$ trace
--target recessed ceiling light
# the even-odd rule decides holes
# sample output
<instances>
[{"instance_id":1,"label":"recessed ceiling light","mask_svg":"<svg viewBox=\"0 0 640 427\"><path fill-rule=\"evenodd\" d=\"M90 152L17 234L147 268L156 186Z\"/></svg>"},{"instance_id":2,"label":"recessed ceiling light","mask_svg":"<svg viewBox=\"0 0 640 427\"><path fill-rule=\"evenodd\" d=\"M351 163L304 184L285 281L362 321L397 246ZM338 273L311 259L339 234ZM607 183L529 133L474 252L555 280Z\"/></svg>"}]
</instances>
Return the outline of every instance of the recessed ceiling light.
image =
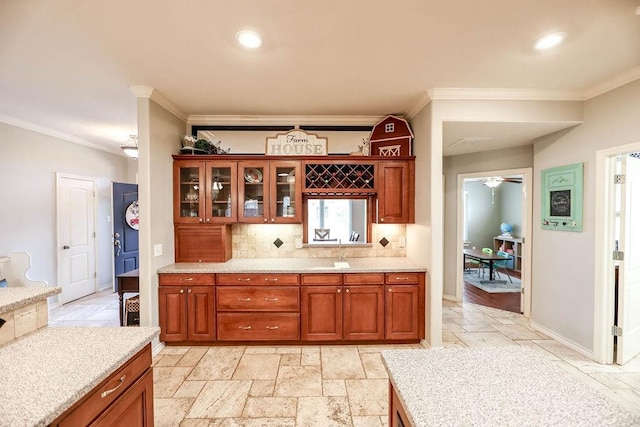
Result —
<instances>
[{"instance_id":1,"label":"recessed ceiling light","mask_svg":"<svg viewBox=\"0 0 640 427\"><path fill-rule=\"evenodd\" d=\"M538 39L534 44L534 48L538 50L544 50L549 49L559 44L566 38L567 34L564 32L557 32L548 34Z\"/></svg>"},{"instance_id":2,"label":"recessed ceiling light","mask_svg":"<svg viewBox=\"0 0 640 427\"><path fill-rule=\"evenodd\" d=\"M255 49L261 46L262 42L260 35L256 32L252 30L241 30L236 34L236 38L239 43L244 47L250 49Z\"/></svg>"}]
</instances>

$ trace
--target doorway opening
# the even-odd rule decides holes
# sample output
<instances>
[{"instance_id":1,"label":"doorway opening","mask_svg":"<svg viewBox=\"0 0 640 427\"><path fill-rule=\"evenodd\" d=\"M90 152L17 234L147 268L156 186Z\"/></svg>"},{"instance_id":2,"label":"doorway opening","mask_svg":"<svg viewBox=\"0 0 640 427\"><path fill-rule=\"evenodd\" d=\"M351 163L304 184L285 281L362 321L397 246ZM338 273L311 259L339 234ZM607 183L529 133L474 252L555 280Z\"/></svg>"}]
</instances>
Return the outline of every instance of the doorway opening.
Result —
<instances>
[{"instance_id":1,"label":"doorway opening","mask_svg":"<svg viewBox=\"0 0 640 427\"><path fill-rule=\"evenodd\" d=\"M597 180L596 195L596 206L601 206L596 212L595 305L596 323L594 343L594 357L598 362L624 364L640 355L640 318L637 307L640 303L640 224L637 220L640 215L640 143L636 143L598 152L596 167Z\"/></svg>"},{"instance_id":2,"label":"doorway opening","mask_svg":"<svg viewBox=\"0 0 640 427\"><path fill-rule=\"evenodd\" d=\"M458 212L457 243L458 249L456 299L523 314L529 318L530 296L530 255L528 238L531 234L531 168L517 169L458 175Z\"/></svg>"}]
</instances>

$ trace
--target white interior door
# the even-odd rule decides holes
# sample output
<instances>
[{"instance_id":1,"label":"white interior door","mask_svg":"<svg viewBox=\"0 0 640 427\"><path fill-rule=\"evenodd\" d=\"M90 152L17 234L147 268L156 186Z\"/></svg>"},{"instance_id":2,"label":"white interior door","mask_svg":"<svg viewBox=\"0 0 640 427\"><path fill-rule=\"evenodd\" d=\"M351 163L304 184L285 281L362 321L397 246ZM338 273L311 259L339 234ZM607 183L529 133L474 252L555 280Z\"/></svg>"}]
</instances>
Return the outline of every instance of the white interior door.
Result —
<instances>
[{"instance_id":1,"label":"white interior door","mask_svg":"<svg viewBox=\"0 0 640 427\"><path fill-rule=\"evenodd\" d=\"M58 232L58 256L59 286L63 287L60 296L60 303L63 304L94 293L96 289L95 204L95 180L88 178L66 176L58 174L58 203L57 210Z\"/></svg>"},{"instance_id":2,"label":"white interior door","mask_svg":"<svg viewBox=\"0 0 640 427\"><path fill-rule=\"evenodd\" d=\"M622 172L625 177L625 182L621 184L620 227L620 244L619 249L624 252L624 260L619 263L618 310L618 324L622 329L622 333L617 342L617 364L624 364L640 353L640 222L637 218L640 218L640 159L626 155L622 163Z\"/></svg>"}]
</instances>

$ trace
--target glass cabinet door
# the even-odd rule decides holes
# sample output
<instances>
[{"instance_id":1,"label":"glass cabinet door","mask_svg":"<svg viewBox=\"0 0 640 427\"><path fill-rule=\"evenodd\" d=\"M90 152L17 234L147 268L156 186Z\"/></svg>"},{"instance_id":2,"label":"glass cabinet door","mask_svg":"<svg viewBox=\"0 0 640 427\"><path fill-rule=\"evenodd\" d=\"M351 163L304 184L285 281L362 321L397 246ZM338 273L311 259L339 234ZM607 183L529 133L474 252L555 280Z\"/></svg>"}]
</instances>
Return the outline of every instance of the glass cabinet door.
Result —
<instances>
[{"instance_id":1,"label":"glass cabinet door","mask_svg":"<svg viewBox=\"0 0 640 427\"><path fill-rule=\"evenodd\" d=\"M203 216L204 195L202 169L202 162L192 161L186 161L184 162L176 162L174 165L174 180L177 181L174 185L174 196L176 199L174 214L174 218L175 222L190 223L204 222Z\"/></svg>"},{"instance_id":2,"label":"glass cabinet door","mask_svg":"<svg viewBox=\"0 0 640 427\"><path fill-rule=\"evenodd\" d=\"M281 223L296 223L301 222L301 209L302 211L300 164L299 162L291 162L281 161L281 162L270 162L271 183L270 196L270 214L269 221Z\"/></svg>"},{"instance_id":3,"label":"glass cabinet door","mask_svg":"<svg viewBox=\"0 0 640 427\"><path fill-rule=\"evenodd\" d=\"M237 175L237 162L207 162L207 194L206 217L205 222L224 223L228 223L237 221L237 193L236 189Z\"/></svg>"},{"instance_id":4,"label":"glass cabinet door","mask_svg":"<svg viewBox=\"0 0 640 427\"><path fill-rule=\"evenodd\" d=\"M238 209L238 219L240 222L257 223L261 223L268 222L268 204L267 193L269 176L268 171L265 167L266 162L238 162L238 196L239 200Z\"/></svg>"}]
</instances>

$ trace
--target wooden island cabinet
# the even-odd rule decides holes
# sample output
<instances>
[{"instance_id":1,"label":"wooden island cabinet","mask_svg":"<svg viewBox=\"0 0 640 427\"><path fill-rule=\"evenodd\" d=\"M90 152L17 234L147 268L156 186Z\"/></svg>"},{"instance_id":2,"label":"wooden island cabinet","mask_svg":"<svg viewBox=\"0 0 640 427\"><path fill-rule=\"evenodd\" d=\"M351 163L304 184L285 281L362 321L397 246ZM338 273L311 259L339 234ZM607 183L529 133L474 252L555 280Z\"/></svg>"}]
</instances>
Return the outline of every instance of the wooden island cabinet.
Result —
<instances>
[{"instance_id":1,"label":"wooden island cabinet","mask_svg":"<svg viewBox=\"0 0 640 427\"><path fill-rule=\"evenodd\" d=\"M164 274L160 274L159 300L161 333L160 339L168 343L194 343L271 341L276 342L416 342L424 338L425 272L393 273L302 273L273 273Z\"/></svg>"}]
</instances>

